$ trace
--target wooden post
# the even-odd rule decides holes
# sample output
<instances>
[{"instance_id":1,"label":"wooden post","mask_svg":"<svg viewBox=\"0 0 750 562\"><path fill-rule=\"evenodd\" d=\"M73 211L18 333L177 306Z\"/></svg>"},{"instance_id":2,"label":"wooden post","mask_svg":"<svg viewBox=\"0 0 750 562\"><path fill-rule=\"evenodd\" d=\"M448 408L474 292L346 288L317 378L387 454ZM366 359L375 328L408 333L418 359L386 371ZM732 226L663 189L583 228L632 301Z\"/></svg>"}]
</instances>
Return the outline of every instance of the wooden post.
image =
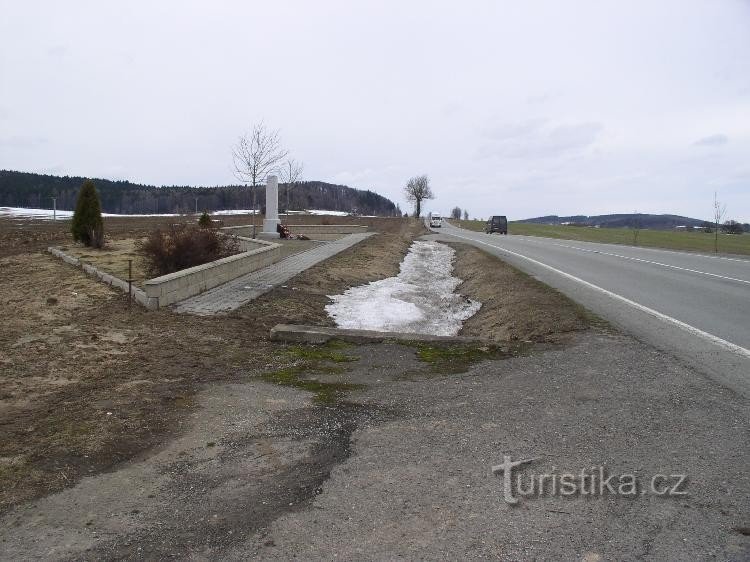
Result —
<instances>
[{"instance_id":1,"label":"wooden post","mask_svg":"<svg viewBox=\"0 0 750 562\"><path fill-rule=\"evenodd\" d=\"M132 259L128 259L128 270L129 268L128 277L128 303L130 309L132 302Z\"/></svg>"}]
</instances>

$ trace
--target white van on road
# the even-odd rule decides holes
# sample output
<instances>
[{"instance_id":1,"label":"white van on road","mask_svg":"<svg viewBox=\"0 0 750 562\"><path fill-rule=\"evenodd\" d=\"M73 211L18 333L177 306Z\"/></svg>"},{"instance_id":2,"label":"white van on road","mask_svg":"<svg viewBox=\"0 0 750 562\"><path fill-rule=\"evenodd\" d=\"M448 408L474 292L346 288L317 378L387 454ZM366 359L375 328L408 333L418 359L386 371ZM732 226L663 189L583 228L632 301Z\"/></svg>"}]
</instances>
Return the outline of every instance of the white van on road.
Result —
<instances>
[{"instance_id":1,"label":"white van on road","mask_svg":"<svg viewBox=\"0 0 750 562\"><path fill-rule=\"evenodd\" d=\"M438 228L442 226L442 220L443 220L441 216L436 214L432 214L430 218L430 227L433 227Z\"/></svg>"}]
</instances>

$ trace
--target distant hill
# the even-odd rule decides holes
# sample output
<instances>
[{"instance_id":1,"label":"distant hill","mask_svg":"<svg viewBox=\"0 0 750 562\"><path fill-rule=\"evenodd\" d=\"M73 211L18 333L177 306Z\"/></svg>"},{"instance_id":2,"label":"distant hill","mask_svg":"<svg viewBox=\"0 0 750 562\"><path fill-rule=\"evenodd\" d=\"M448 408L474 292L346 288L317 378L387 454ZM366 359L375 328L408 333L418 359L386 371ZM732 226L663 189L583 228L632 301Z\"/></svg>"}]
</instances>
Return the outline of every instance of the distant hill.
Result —
<instances>
[{"instance_id":1,"label":"distant hill","mask_svg":"<svg viewBox=\"0 0 750 562\"><path fill-rule=\"evenodd\" d=\"M599 226L603 228L630 228L638 224L641 228L658 229L672 229L676 226L684 225L688 227L704 225L705 220L675 215L665 214L661 215L645 214L611 214L592 216L581 215L569 216L559 216L555 215L532 218L518 221L524 223L547 224L551 225L572 224L587 226Z\"/></svg>"},{"instance_id":2,"label":"distant hill","mask_svg":"<svg viewBox=\"0 0 750 562\"><path fill-rule=\"evenodd\" d=\"M101 196L103 212L123 214L167 213L193 212L198 198L198 208L210 211L248 209L252 208L252 195L250 187L238 185L207 187L177 186L164 186L160 187L129 182L92 178ZM52 204L51 197L57 197L57 208L61 210L73 210L83 177L46 175L16 171L0 170L0 206L36 208L50 208ZM307 181L296 184L290 192L290 210L320 209L383 216L400 216L400 209L389 199L369 190L364 190L318 181ZM259 207L265 202L264 186L257 186L257 199ZM282 183L280 189L280 208L286 208L286 192Z\"/></svg>"}]
</instances>

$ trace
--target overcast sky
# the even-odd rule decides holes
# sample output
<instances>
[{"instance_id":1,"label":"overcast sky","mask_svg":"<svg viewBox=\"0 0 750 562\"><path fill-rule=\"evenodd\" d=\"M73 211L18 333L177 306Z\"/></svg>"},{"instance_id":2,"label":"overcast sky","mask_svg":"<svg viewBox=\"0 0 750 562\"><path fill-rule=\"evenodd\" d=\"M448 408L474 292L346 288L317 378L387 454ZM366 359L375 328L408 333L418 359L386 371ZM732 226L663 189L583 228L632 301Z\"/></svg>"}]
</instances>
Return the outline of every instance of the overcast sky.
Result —
<instances>
[{"instance_id":1,"label":"overcast sky","mask_svg":"<svg viewBox=\"0 0 750 562\"><path fill-rule=\"evenodd\" d=\"M549 1L305 1L103 2L0 0L0 168L130 180L144 183L210 185L233 183L230 150L238 135L260 120L279 131L291 154L305 163L305 177L375 190L406 206L400 190L410 175L428 173L437 197L428 207L446 213L457 204L476 217L505 213L508 217L625 212L673 213L709 218L714 190L728 206L728 217L750 222L750 4L747 0Z\"/></svg>"}]
</instances>

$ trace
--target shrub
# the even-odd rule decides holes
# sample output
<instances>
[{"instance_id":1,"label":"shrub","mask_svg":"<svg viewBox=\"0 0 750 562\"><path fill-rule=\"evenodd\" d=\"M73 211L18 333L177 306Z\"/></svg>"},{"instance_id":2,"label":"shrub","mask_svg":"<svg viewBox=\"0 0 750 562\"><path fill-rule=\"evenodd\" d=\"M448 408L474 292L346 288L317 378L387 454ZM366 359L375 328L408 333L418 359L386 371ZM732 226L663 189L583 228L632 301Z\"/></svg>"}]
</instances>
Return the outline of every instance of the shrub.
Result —
<instances>
[{"instance_id":1,"label":"shrub","mask_svg":"<svg viewBox=\"0 0 750 562\"><path fill-rule=\"evenodd\" d=\"M206 210L204 210L198 221L199 226L203 228L210 228L213 226L213 222L210 216Z\"/></svg>"},{"instance_id":2,"label":"shrub","mask_svg":"<svg viewBox=\"0 0 750 562\"><path fill-rule=\"evenodd\" d=\"M99 195L94 184L91 180L85 180L80 190L78 197L76 206L71 225L71 232L75 241L79 241L88 246L99 248L103 247L104 243L104 232Z\"/></svg>"},{"instance_id":3,"label":"shrub","mask_svg":"<svg viewBox=\"0 0 750 562\"><path fill-rule=\"evenodd\" d=\"M157 229L150 233L148 237L137 244L138 253L142 256L146 272L149 277L156 277L206 263L238 253L239 249L239 243L236 237L222 235L215 230L191 226L174 224L167 229Z\"/></svg>"}]
</instances>

